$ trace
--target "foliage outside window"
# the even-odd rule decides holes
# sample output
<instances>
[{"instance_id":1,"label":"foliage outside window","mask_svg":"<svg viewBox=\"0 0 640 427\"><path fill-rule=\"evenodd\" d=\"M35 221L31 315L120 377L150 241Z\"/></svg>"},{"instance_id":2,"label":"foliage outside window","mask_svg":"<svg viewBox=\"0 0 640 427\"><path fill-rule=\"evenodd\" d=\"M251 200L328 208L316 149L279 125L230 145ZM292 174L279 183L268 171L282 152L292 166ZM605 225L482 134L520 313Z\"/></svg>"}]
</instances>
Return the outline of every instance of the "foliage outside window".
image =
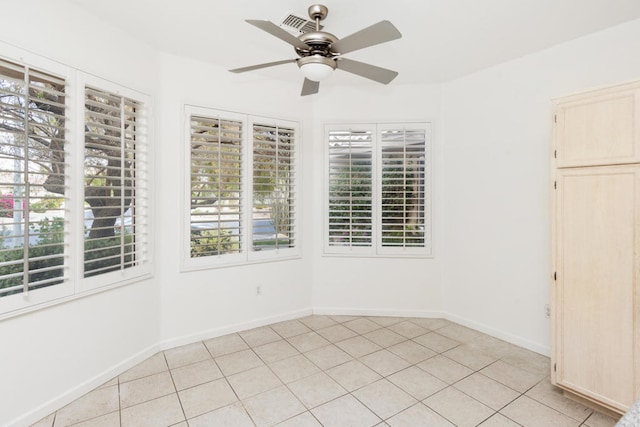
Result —
<instances>
[{"instance_id":1,"label":"foliage outside window","mask_svg":"<svg viewBox=\"0 0 640 427\"><path fill-rule=\"evenodd\" d=\"M326 142L326 172L327 176L325 254L354 254L366 256L427 256L431 254L430 215L430 138L428 124L423 123L361 125L355 126L327 125L325 130Z\"/></svg>"},{"instance_id":2,"label":"foliage outside window","mask_svg":"<svg viewBox=\"0 0 640 427\"><path fill-rule=\"evenodd\" d=\"M124 283L150 273L150 261L148 255L148 168L145 115L147 98L143 95L50 61L33 56L36 61L48 64L57 71L51 72L0 59L0 314L84 292L103 286ZM79 99L68 95L78 93L81 87L85 95ZM84 183L76 172L84 170ZM84 262L75 262L76 256L84 256ZM70 155L79 152L85 155Z\"/></svg>"},{"instance_id":3,"label":"foliage outside window","mask_svg":"<svg viewBox=\"0 0 640 427\"><path fill-rule=\"evenodd\" d=\"M297 172L296 123L188 106L185 108L188 144L188 189L190 210L185 223L189 237L185 252L184 269L205 268L219 264L229 264L297 256L296 176Z\"/></svg>"}]
</instances>

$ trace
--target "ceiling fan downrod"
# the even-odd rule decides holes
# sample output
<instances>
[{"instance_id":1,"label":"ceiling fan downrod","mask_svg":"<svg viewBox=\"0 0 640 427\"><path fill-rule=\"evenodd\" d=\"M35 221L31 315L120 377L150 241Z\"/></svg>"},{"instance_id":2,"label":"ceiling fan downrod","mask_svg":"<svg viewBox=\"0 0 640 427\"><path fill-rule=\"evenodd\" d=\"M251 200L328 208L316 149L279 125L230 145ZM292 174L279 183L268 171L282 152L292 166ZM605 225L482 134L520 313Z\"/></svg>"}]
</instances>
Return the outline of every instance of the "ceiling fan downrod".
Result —
<instances>
[{"instance_id":1,"label":"ceiling fan downrod","mask_svg":"<svg viewBox=\"0 0 640 427\"><path fill-rule=\"evenodd\" d=\"M328 9L325 5L316 4L312 5L308 8L308 13L310 18L315 21L316 25L316 31L320 31L320 22L326 18L328 14Z\"/></svg>"}]
</instances>

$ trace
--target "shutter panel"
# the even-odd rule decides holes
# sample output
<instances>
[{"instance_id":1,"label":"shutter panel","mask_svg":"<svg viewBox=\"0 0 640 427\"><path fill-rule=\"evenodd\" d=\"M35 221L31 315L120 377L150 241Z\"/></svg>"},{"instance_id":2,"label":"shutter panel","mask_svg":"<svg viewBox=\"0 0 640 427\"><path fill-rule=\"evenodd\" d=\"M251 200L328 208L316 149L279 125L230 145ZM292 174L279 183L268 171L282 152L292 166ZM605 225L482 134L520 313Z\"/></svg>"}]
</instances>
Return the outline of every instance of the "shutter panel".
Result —
<instances>
[{"instance_id":1,"label":"shutter panel","mask_svg":"<svg viewBox=\"0 0 640 427\"><path fill-rule=\"evenodd\" d=\"M84 277L91 277L138 266L147 260L148 225L146 215L148 201L145 190L148 186L146 174L147 168L144 120L141 116L144 110L142 103L132 99L92 87L85 87L84 195L85 242L84 255Z\"/></svg>"},{"instance_id":2,"label":"shutter panel","mask_svg":"<svg viewBox=\"0 0 640 427\"><path fill-rule=\"evenodd\" d=\"M242 210L243 188L243 166L242 141L243 123L238 121L192 115L190 115L190 155L191 179L190 183L191 199L190 222L190 257L192 258L241 253L244 234Z\"/></svg>"},{"instance_id":3,"label":"shutter panel","mask_svg":"<svg viewBox=\"0 0 640 427\"><path fill-rule=\"evenodd\" d=\"M68 267L64 258L69 246L65 239L65 231L68 226L65 209L67 178L65 165L66 123L65 90L67 85L64 79L6 61L0 60L0 222L3 232L0 248L0 297L68 282Z\"/></svg>"},{"instance_id":4,"label":"shutter panel","mask_svg":"<svg viewBox=\"0 0 640 427\"><path fill-rule=\"evenodd\" d=\"M426 129L384 129L380 133L381 154L380 158L381 168L381 247L412 248L425 248L425 176L426 154Z\"/></svg>"},{"instance_id":5,"label":"shutter panel","mask_svg":"<svg viewBox=\"0 0 640 427\"><path fill-rule=\"evenodd\" d=\"M295 129L275 125L253 124L253 194L252 245L253 251L261 251L288 248L294 247L296 238L295 221L296 213L294 209L296 196L295 167Z\"/></svg>"},{"instance_id":6,"label":"shutter panel","mask_svg":"<svg viewBox=\"0 0 640 427\"><path fill-rule=\"evenodd\" d=\"M369 130L329 130L328 135L329 150L328 155L328 177L329 181L328 198L328 246L333 247L372 247L373 201L373 170L372 166L373 140L373 132Z\"/></svg>"}]
</instances>

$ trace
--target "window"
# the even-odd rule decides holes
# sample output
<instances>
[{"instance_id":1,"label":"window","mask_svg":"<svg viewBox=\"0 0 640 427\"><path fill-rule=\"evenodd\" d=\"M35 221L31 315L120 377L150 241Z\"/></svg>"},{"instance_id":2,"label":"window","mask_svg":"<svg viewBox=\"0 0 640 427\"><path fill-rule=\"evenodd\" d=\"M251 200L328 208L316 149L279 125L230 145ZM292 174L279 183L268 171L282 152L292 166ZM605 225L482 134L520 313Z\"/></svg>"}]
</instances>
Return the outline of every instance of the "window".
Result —
<instances>
[{"instance_id":1,"label":"window","mask_svg":"<svg viewBox=\"0 0 640 427\"><path fill-rule=\"evenodd\" d=\"M248 262L289 258L298 255L297 216L297 123L189 106L185 106L186 133L188 142L188 189L184 192L190 196L187 204L190 208L185 221L186 237L183 268L194 269Z\"/></svg>"},{"instance_id":2,"label":"window","mask_svg":"<svg viewBox=\"0 0 640 427\"><path fill-rule=\"evenodd\" d=\"M31 55L33 62L44 64L40 69L0 58L0 315L106 286L126 283L150 274L148 207L148 189L147 114L149 101L146 96L62 65ZM80 98L68 95L84 93Z\"/></svg>"},{"instance_id":3,"label":"window","mask_svg":"<svg viewBox=\"0 0 640 427\"><path fill-rule=\"evenodd\" d=\"M429 256L431 252L430 211L431 164L430 153L430 127L424 123L345 126L339 125L325 125L327 189L326 193L325 254L350 254L368 256Z\"/></svg>"},{"instance_id":4,"label":"window","mask_svg":"<svg viewBox=\"0 0 640 427\"><path fill-rule=\"evenodd\" d=\"M88 85L85 87L84 156L84 219L86 227L84 239L84 257L83 274L85 278L120 271L119 277L126 270L147 264L148 230L147 218L148 202L147 160L144 119L144 102L135 99Z\"/></svg>"}]
</instances>

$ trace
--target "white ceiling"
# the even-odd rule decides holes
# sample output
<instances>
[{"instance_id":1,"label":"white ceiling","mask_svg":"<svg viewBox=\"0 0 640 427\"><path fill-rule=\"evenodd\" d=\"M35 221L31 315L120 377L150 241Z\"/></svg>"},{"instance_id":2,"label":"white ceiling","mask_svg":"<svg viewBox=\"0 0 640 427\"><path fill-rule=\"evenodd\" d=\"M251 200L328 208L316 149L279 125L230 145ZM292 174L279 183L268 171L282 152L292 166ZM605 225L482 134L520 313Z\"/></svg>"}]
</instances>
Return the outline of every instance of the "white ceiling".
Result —
<instances>
[{"instance_id":1,"label":"white ceiling","mask_svg":"<svg viewBox=\"0 0 640 427\"><path fill-rule=\"evenodd\" d=\"M330 13L323 23L325 30L341 38L381 20L388 19L404 34L401 39L348 54L346 57L396 70L401 74L392 84L435 83L445 81L628 21L640 18L640 0L323 0ZM265 19L278 23L289 11L305 18L312 1L288 0L111 0L107 1L71 0L76 5L100 16L120 28L160 50L216 64L228 69L297 57L293 48L284 42L246 23L243 19ZM302 78L294 63L251 72L251 78L294 80ZM343 72L337 72L330 81L351 84L377 84Z\"/></svg>"}]
</instances>

